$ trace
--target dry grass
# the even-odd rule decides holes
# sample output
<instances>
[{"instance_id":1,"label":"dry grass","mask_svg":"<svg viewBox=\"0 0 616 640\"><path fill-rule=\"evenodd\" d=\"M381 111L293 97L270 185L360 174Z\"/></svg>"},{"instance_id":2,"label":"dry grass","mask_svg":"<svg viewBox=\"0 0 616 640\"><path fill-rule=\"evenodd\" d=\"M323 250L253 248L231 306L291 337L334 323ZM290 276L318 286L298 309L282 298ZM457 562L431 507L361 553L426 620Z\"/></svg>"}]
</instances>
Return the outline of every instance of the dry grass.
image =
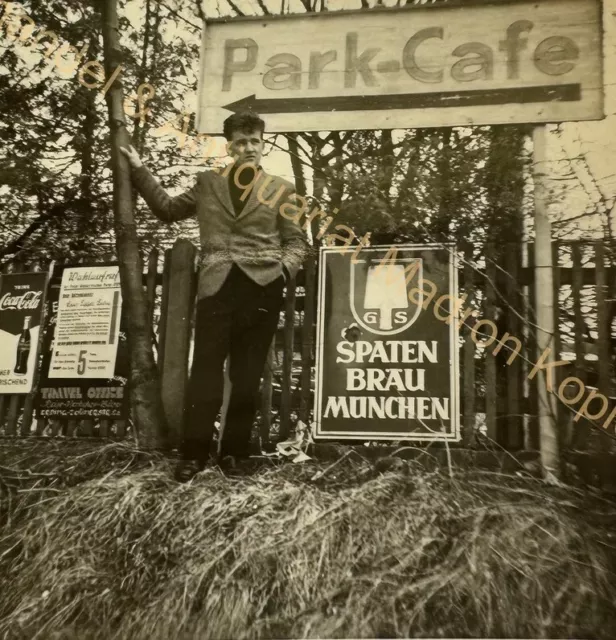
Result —
<instances>
[{"instance_id":1,"label":"dry grass","mask_svg":"<svg viewBox=\"0 0 616 640\"><path fill-rule=\"evenodd\" d=\"M615 505L596 497L497 474L456 470L453 477L404 463L374 466L351 455L334 466L313 463L267 468L250 477L228 479L215 470L206 471L185 486L170 480L170 463L161 457L145 455L126 445L112 445L96 452L77 452L54 466L51 456L35 464L27 485L24 462L0 469L0 477L21 478L21 494L11 488L12 502L3 501L5 526L0 548L0 636L8 638L211 638L354 637L541 637L613 638L616 627Z\"/></svg>"}]
</instances>

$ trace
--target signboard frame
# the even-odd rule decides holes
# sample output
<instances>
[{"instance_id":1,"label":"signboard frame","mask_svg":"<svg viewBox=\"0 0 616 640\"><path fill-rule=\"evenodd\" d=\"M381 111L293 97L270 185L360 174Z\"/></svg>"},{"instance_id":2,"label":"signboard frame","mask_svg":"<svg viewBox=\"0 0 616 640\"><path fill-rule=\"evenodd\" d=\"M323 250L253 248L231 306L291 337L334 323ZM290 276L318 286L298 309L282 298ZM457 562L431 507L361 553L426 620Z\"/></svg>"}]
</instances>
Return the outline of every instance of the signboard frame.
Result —
<instances>
[{"instance_id":1,"label":"signboard frame","mask_svg":"<svg viewBox=\"0 0 616 640\"><path fill-rule=\"evenodd\" d=\"M418 442L457 442L461 441L460 406L459 335L458 322L454 321L449 324L450 398L450 413L451 427L448 433L409 433L376 431L372 432L360 431L322 431L322 418L324 391L323 368L323 351L325 347L325 318L326 312L323 293L318 297L317 314L317 327L315 349L315 396L312 434L315 440L411 441ZM391 245L400 250L418 251L445 250L449 253L449 289L446 293L458 300L458 266L461 256L454 243L442 243ZM321 247L319 254L319 267L317 277L318 291L325 291L327 255L338 254L353 256L357 251L357 247ZM359 257L366 252L387 252L391 247L387 245L362 248ZM427 308L420 313L429 313L431 308ZM441 321L435 318L435 323Z\"/></svg>"},{"instance_id":2,"label":"signboard frame","mask_svg":"<svg viewBox=\"0 0 616 640\"><path fill-rule=\"evenodd\" d=\"M0 395L10 395L15 394L26 395L31 394L36 392L39 376L39 364L43 341L43 336L48 317L46 312L48 295L51 276L54 266L53 260L47 271L29 271L0 274L0 291L7 279L35 277L43 281L41 292L41 297L38 308L38 321L36 338L34 340L31 335L30 350L28 358L28 365L27 384L20 388L15 385L8 387L6 391L0 390Z\"/></svg>"},{"instance_id":3,"label":"signboard frame","mask_svg":"<svg viewBox=\"0 0 616 640\"><path fill-rule=\"evenodd\" d=\"M542 6L558 15L558 5L564 5L568 0L505 0L499 3L492 0L477 0L465 3L454 0L445 4L427 5L407 5L403 7L378 7L367 10L352 10L260 16L242 16L230 18L207 18L202 35L196 127L201 134L220 135L223 121L233 110L252 109L266 118L268 133L316 131L426 128L449 126L477 126L501 124L520 124L594 120L604 119L603 0L581 0L596 13L591 40L596 41L591 57L583 54L577 58L578 66L590 64L595 77L592 85L587 85L587 70L580 70L581 84L549 83L542 87L521 83L509 89L501 88L513 95L518 92L520 97L509 102L499 102L505 98L496 96L493 103L488 96L482 106L472 102L475 98L471 95L453 95L477 93L473 91L456 91L445 97L420 91L409 94L410 99L428 97L427 107L419 104L409 108L392 103L392 107L380 106L380 112L367 109L340 112L340 107L322 110L317 106L312 114L297 105L290 111L285 111L293 101L285 90L276 102L287 103L273 113L268 113L271 107L269 98L251 100L255 82L244 82L249 86L239 92L230 92L229 99L217 105L222 89L206 85L209 33L219 25L260 24L264 26L284 22L293 28L293 21L336 20L357 17L364 20L367 15L374 17L424 13L429 15L458 10L496 9L501 10L525 5L538 8ZM530 111L507 116L508 111L521 105L522 110L537 99L533 92L535 88L543 88L543 97L536 105L541 114L530 117ZM366 100L388 92L383 90L376 94L370 88L362 87L360 79L357 93L342 96L349 100ZM338 94L317 95L309 99L309 91L302 87L296 97L298 102L321 99L325 102ZM588 113L592 102L593 114L580 115L562 111L561 107L572 102ZM444 106L456 97L460 98L460 107ZM592 88L593 99L585 102L584 92ZM206 109L214 109L218 116L205 116ZM358 46L358 51L369 51L367 42ZM477 113L472 109L480 109L481 118L469 114ZM274 99L275 93L259 87ZM393 111L392 122L385 122L389 119L388 110ZM394 93L386 97L394 100L400 96ZM459 113L457 117L449 119L453 111ZM499 83L495 83L494 90L498 91ZM533 57L532 51L523 54ZM308 75L302 66L302 75ZM296 123L302 119L301 127Z\"/></svg>"}]
</instances>

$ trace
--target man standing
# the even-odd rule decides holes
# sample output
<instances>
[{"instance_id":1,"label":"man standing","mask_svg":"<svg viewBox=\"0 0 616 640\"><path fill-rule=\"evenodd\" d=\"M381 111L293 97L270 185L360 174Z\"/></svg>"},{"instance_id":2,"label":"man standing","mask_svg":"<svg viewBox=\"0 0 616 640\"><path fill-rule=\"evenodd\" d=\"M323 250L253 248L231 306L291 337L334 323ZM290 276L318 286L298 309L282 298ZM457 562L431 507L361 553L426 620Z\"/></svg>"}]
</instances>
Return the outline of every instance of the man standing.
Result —
<instances>
[{"instance_id":1,"label":"man standing","mask_svg":"<svg viewBox=\"0 0 616 640\"><path fill-rule=\"evenodd\" d=\"M248 458L251 432L257 406L260 380L282 306L284 281L296 274L303 261L307 247L305 236L299 225L279 213L279 204L294 201L295 189L290 182L265 173L260 166L264 145L264 121L254 113L236 113L225 120L223 130L229 154L235 161L223 170L213 169L199 173L194 188L176 197L170 197L146 168L133 148L121 149L131 164L133 183L154 214L164 222L174 222L196 215L199 224L201 247L194 349L180 462L175 476L185 481L205 466L211 447L215 419L222 405L225 360L229 355L230 399L220 446L220 463L234 465L237 459Z\"/></svg>"}]
</instances>

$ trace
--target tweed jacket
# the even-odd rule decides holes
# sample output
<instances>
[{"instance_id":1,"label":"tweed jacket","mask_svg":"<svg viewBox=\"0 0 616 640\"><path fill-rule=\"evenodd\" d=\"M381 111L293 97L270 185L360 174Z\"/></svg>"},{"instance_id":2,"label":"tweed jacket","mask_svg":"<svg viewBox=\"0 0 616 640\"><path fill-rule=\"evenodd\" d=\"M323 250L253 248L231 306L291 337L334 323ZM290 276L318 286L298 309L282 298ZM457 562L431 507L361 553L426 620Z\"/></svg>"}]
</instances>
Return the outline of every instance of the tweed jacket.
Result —
<instances>
[{"instance_id":1,"label":"tweed jacket","mask_svg":"<svg viewBox=\"0 0 616 640\"><path fill-rule=\"evenodd\" d=\"M166 222L175 222L195 215L199 224L201 248L198 288L198 298L213 295L220 289L235 262L256 284L265 285L275 280L283 273L282 266L286 267L291 276L295 276L303 261L308 247L306 237L299 224L289 217L289 207L300 210L295 201L295 189L291 183L279 177L268 175L262 170L245 200L243 210L236 216L230 195L227 171L210 170L199 173L194 187L177 197L170 197L148 170L143 166L132 170L133 183L156 217ZM280 210L287 213L288 218L281 214Z\"/></svg>"}]
</instances>

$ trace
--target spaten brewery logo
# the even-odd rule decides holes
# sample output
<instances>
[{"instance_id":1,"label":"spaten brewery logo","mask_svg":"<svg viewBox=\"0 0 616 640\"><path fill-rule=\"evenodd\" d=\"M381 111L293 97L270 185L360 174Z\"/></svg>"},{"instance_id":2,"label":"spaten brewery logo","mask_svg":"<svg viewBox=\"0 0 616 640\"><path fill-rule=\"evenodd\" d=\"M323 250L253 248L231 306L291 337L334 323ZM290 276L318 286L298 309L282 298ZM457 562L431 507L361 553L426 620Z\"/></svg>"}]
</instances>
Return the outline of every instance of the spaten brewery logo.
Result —
<instances>
[{"instance_id":1,"label":"spaten brewery logo","mask_svg":"<svg viewBox=\"0 0 616 640\"><path fill-rule=\"evenodd\" d=\"M419 284L423 276L423 262L421 258L396 258L395 260L383 261L383 255L369 259L351 260L350 287L350 307L356 322L366 330L378 335L392 335L402 332L413 324L418 317L423 304L422 291ZM417 294L410 297L409 293L413 288Z\"/></svg>"},{"instance_id":2,"label":"spaten brewery logo","mask_svg":"<svg viewBox=\"0 0 616 640\"><path fill-rule=\"evenodd\" d=\"M42 291L28 291L20 295L14 296L8 293L7 293L0 298L0 311L11 310L33 310L38 308L42 298Z\"/></svg>"}]
</instances>

